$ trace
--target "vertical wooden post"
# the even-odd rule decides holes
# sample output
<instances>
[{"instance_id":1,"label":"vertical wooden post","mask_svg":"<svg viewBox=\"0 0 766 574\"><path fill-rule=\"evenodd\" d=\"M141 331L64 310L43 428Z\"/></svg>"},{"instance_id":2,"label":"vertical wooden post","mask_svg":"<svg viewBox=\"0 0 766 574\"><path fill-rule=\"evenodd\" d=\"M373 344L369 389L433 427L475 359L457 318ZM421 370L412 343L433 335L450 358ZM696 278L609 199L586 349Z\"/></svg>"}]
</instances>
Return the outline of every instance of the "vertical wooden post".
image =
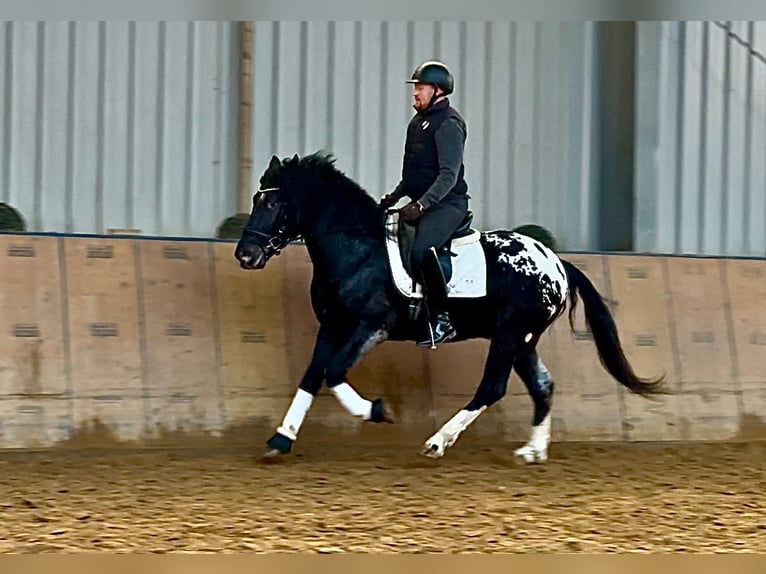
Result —
<instances>
[{"instance_id":1,"label":"vertical wooden post","mask_svg":"<svg viewBox=\"0 0 766 574\"><path fill-rule=\"evenodd\" d=\"M239 147L238 172L238 212L250 212L253 189L251 184L252 174L252 101L253 97L252 78L253 21L240 22L239 28L240 36L239 42L240 60L239 89L239 121L238 125Z\"/></svg>"}]
</instances>

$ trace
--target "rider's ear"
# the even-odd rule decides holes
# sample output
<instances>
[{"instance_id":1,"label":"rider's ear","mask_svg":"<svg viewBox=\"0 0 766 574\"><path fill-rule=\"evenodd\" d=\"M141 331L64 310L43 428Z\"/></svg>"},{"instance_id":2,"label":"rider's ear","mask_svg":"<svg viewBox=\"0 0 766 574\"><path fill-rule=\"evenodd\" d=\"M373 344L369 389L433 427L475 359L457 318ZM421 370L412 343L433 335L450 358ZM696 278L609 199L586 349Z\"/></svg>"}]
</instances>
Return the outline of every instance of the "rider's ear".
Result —
<instances>
[{"instance_id":1,"label":"rider's ear","mask_svg":"<svg viewBox=\"0 0 766 574\"><path fill-rule=\"evenodd\" d=\"M273 155L269 164L269 169L274 169L279 167L280 166L280 162L279 158L275 155Z\"/></svg>"}]
</instances>

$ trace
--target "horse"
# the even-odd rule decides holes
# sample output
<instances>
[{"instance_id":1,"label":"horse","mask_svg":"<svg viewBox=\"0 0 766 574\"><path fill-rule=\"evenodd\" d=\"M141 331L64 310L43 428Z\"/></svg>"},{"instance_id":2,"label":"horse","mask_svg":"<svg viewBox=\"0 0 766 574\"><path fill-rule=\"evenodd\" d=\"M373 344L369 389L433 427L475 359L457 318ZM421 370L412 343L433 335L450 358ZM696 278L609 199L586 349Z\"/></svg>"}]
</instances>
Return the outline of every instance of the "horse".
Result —
<instances>
[{"instance_id":1,"label":"horse","mask_svg":"<svg viewBox=\"0 0 766 574\"><path fill-rule=\"evenodd\" d=\"M313 266L310 294L311 304L319 326L312 355L281 424L267 441L263 460L278 459L290 453L301 426L323 382L351 415L368 422L394 423L393 413L381 397L372 401L360 395L348 380L346 372L382 341L414 341L422 337L424 322L412 318L411 301L393 285L385 228L387 212L374 198L336 167L333 154L318 151L310 155L281 159L274 155L260 178L260 189L254 194L252 212L233 253L244 270L259 270L291 242L302 238ZM599 292L583 272L531 237L505 230L475 231L486 261L486 294L477 298L448 298L448 309L458 334L447 345L479 337L490 341L481 379L471 400L425 442L419 453L439 459L479 415L504 397L512 369L524 383L534 407L529 440L513 452L519 463L541 463L548 459L554 381L535 348L542 334L564 313L569 297L569 325L574 330L573 316L579 297L583 302L585 319L604 369L631 392L648 398L662 391L663 376L654 379L637 377L623 350L615 321Z\"/></svg>"}]
</instances>

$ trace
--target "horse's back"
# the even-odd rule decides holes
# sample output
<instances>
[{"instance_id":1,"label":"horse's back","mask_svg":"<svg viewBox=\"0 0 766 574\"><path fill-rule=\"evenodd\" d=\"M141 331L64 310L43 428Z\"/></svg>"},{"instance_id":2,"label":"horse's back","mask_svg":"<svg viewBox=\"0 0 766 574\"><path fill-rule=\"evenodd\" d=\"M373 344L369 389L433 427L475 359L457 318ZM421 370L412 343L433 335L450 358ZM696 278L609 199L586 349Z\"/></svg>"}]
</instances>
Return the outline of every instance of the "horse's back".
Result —
<instances>
[{"instance_id":1,"label":"horse's back","mask_svg":"<svg viewBox=\"0 0 766 574\"><path fill-rule=\"evenodd\" d=\"M524 300L530 305L537 303L541 304L552 314L558 313L565 302L568 292L568 282L565 268L558 256L549 248L534 238L508 230L493 230L482 232L481 241L486 254L488 291L496 297Z\"/></svg>"}]
</instances>

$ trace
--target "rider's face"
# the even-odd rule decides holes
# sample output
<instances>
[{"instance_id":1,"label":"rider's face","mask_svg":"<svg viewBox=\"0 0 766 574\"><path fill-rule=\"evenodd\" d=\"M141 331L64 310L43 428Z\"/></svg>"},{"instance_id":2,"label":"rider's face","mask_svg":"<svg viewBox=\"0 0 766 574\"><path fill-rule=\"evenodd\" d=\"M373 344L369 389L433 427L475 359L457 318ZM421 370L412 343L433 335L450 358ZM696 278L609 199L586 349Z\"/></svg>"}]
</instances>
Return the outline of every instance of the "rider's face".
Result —
<instances>
[{"instance_id":1,"label":"rider's face","mask_svg":"<svg viewBox=\"0 0 766 574\"><path fill-rule=\"evenodd\" d=\"M415 83L413 86L413 108L419 112L427 108L428 105L436 90L432 84L420 83Z\"/></svg>"}]
</instances>

